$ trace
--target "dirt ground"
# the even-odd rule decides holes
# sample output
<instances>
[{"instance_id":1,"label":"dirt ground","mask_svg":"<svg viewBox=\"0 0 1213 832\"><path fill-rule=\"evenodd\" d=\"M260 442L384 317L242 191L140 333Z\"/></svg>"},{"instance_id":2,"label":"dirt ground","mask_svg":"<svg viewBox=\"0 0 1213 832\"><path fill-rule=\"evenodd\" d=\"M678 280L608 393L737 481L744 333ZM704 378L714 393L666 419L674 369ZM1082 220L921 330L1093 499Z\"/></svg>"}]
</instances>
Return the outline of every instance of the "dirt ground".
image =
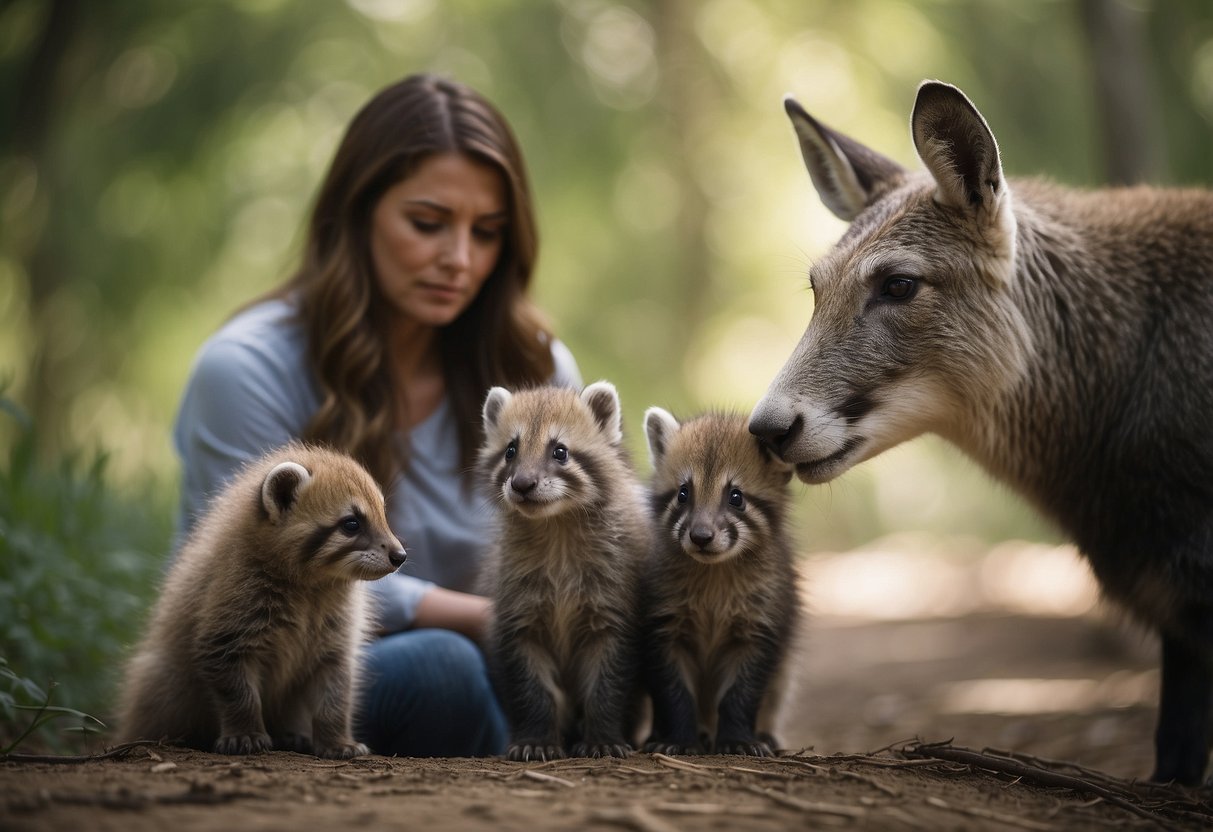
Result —
<instances>
[{"instance_id":1,"label":"dirt ground","mask_svg":"<svg viewBox=\"0 0 1213 832\"><path fill-rule=\"evenodd\" d=\"M672 758L637 753L627 760L567 760L544 764L513 764L493 759L395 759L376 756L338 763L280 751L241 759L168 748L139 747L112 759L70 763L0 762L0 830L262 830L318 828L482 830L632 829L641 832L834 827L860 829L1006 829L1057 830L1117 828L1207 829L1213 827L1211 791L1164 788L1132 782L1149 774L1157 678L1150 640L1098 612L1057 618L981 611L947 618L877 621L825 614L812 617L797 656L795 686L781 730L785 755L775 759L716 756ZM920 747L914 741L955 742L946 748ZM966 759L962 747L987 754Z\"/></svg>"}]
</instances>

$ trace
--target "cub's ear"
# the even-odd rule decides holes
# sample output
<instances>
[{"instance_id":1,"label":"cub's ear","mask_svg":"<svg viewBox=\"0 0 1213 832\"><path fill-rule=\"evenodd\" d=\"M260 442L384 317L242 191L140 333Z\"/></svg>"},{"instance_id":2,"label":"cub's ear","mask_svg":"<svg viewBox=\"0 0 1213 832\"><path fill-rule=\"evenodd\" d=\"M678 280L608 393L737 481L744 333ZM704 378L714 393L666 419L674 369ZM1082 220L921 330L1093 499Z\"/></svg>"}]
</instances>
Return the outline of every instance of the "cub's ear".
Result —
<instances>
[{"instance_id":1,"label":"cub's ear","mask_svg":"<svg viewBox=\"0 0 1213 832\"><path fill-rule=\"evenodd\" d=\"M785 485L791 480L795 469L794 465L785 461L772 451L768 443L755 435L754 439L757 450L764 460L766 465L780 477Z\"/></svg>"},{"instance_id":2,"label":"cub's ear","mask_svg":"<svg viewBox=\"0 0 1213 832\"><path fill-rule=\"evenodd\" d=\"M669 443L673 436L679 429L680 425L676 418L669 412L657 406L653 406L646 411L644 417L644 428L651 462L654 468L658 467L668 451Z\"/></svg>"},{"instance_id":3,"label":"cub's ear","mask_svg":"<svg viewBox=\"0 0 1213 832\"><path fill-rule=\"evenodd\" d=\"M621 408L619 397L614 385L606 381L598 381L584 388L581 394L581 399L589 408L600 430L604 433L611 444L616 445L622 441Z\"/></svg>"},{"instance_id":4,"label":"cub's ear","mask_svg":"<svg viewBox=\"0 0 1213 832\"><path fill-rule=\"evenodd\" d=\"M807 169L823 203L839 218L849 222L904 176L905 168L858 142L821 124L808 114L795 99L788 95L784 100L784 107L793 124Z\"/></svg>"},{"instance_id":5,"label":"cub's ear","mask_svg":"<svg viewBox=\"0 0 1213 832\"><path fill-rule=\"evenodd\" d=\"M1007 193L997 143L985 119L967 97L957 87L937 81L924 81L919 88L911 119L913 139L919 156L936 181L937 187L935 198L937 202L992 221Z\"/></svg>"},{"instance_id":6,"label":"cub's ear","mask_svg":"<svg viewBox=\"0 0 1213 832\"><path fill-rule=\"evenodd\" d=\"M292 507L304 489L310 484L312 477L305 467L295 462L288 461L277 464L268 474L262 484L261 493L262 505L271 522L278 523Z\"/></svg>"},{"instance_id":7,"label":"cub's ear","mask_svg":"<svg viewBox=\"0 0 1213 832\"><path fill-rule=\"evenodd\" d=\"M494 386L489 390L482 409L482 414L484 429L486 433L496 427L501 412L513 395L504 387Z\"/></svg>"}]
</instances>

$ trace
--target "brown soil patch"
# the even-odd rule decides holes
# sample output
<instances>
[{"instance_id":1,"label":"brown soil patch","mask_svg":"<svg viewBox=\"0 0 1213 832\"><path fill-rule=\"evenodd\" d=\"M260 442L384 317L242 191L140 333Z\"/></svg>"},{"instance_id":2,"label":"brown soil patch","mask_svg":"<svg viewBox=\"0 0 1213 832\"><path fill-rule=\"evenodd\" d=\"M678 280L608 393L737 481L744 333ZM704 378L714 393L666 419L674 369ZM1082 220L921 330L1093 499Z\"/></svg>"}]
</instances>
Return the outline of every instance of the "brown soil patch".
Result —
<instances>
[{"instance_id":1,"label":"brown soil patch","mask_svg":"<svg viewBox=\"0 0 1213 832\"><path fill-rule=\"evenodd\" d=\"M794 699L782 731L794 753L776 760L718 756L673 759L639 753L626 760L568 760L545 764L512 764L499 760L366 758L338 763L280 751L241 759L168 748L136 748L118 758L74 764L0 762L0 830L258 830L316 828L484 830L631 829L643 832L834 827L860 829L1057 829L1135 828L1208 829L1213 823L1208 791L1153 787L1131 782L1149 772L1154 705L1132 694L1143 683L1153 684L1154 657L1141 639L1097 618L1045 619L1009 616L971 616L947 620L855 624L817 619L805 642ZM1020 713L986 712L974 693L997 680L1028 680ZM916 748L907 741L914 736L1006 750L975 761L959 759L951 749ZM1029 696L1040 689L1079 706L1060 711ZM1088 768L1048 763L1043 758L1072 761ZM895 750L870 754L891 743Z\"/></svg>"}]
</instances>

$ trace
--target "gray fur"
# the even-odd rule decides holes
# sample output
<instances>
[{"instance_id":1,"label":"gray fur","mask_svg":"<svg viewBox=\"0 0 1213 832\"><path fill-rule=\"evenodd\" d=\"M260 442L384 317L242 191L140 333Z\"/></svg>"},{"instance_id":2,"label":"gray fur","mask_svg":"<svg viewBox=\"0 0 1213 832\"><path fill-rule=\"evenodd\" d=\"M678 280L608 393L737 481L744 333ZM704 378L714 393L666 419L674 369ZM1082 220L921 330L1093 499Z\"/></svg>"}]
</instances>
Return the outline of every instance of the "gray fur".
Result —
<instances>
[{"instance_id":1,"label":"gray fur","mask_svg":"<svg viewBox=\"0 0 1213 832\"><path fill-rule=\"evenodd\" d=\"M619 445L619 402L613 386L599 381L580 394L564 388L548 387L496 396L501 407L485 408L485 443L480 456L480 474L500 506L500 536L488 563L482 586L495 603L487 653L494 682L512 728L507 757L513 760L546 760L566 756L626 756L637 689L636 608L640 567L650 546L640 487Z\"/></svg>"},{"instance_id":2,"label":"gray fur","mask_svg":"<svg viewBox=\"0 0 1213 832\"><path fill-rule=\"evenodd\" d=\"M1163 665L1155 779L1198 782L1207 763L1213 705L1213 433L1208 430L1213 391L1213 192L1136 188L1083 193L1035 181L1005 181L990 127L958 89L931 81L920 88L912 124L913 138L929 172L871 171L862 209L838 244L811 269L816 309L804 336L752 414L750 429L770 442L806 482L828 482L854 465L920 433L936 433L956 444L998 478L1014 487L1076 539L1106 593L1162 634ZM862 156L836 157L825 165L863 166ZM907 275L916 289L899 300Z\"/></svg>"},{"instance_id":3,"label":"gray fur","mask_svg":"<svg viewBox=\"0 0 1213 832\"><path fill-rule=\"evenodd\" d=\"M644 675L653 703L653 732L644 750L673 754L713 752L772 756L775 740L767 731L782 697L784 664L800 613L793 553L786 529L788 466L769 453L747 430L745 416L710 413L681 424L661 408L650 408L644 420L654 467L651 490L655 551L644 581Z\"/></svg>"}]
</instances>

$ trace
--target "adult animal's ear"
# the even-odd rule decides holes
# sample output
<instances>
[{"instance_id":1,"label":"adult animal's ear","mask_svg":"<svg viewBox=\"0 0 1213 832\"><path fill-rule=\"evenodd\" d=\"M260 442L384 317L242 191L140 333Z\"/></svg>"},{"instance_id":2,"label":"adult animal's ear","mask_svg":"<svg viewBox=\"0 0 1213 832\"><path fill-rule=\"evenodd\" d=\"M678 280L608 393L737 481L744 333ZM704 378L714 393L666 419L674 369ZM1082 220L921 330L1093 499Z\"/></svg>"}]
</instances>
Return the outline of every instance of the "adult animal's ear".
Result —
<instances>
[{"instance_id":1,"label":"adult animal's ear","mask_svg":"<svg viewBox=\"0 0 1213 832\"><path fill-rule=\"evenodd\" d=\"M495 428L502 410L512 397L511 392L502 387L494 386L489 390L482 408L483 427L486 433Z\"/></svg>"},{"instance_id":2,"label":"adult animal's ear","mask_svg":"<svg viewBox=\"0 0 1213 832\"><path fill-rule=\"evenodd\" d=\"M985 119L967 97L957 87L938 81L924 81L919 88L911 118L912 135L918 154L937 184L936 202L993 222L1006 199L1007 189L1003 175L997 143Z\"/></svg>"},{"instance_id":3,"label":"adult animal's ear","mask_svg":"<svg viewBox=\"0 0 1213 832\"><path fill-rule=\"evenodd\" d=\"M807 169L824 204L838 217L848 222L903 178L906 171L900 165L854 140L823 125L808 114L796 100L789 96L784 98L784 107L793 125Z\"/></svg>"},{"instance_id":4,"label":"adult animal's ear","mask_svg":"<svg viewBox=\"0 0 1213 832\"><path fill-rule=\"evenodd\" d=\"M598 426L612 445L618 445L622 440L621 417L621 406L617 391L614 385L606 381L598 381L584 388L581 394L581 399L589 408Z\"/></svg>"},{"instance_id":5,"label":"adult animal's ear","mask_svg":"<svg viewBox=\"0 0 1213 832\"><path fill-rule=\"evenodd\" d=\"M262 505L271 522L278 523L292 508L302 493L312 481L312 477L305 467L293 461L285 461L275 466L266 476L261 489Z\"/></svg>"},{"instance_id":6,"label":"adult animal's ear","mask_svg":"<svg viewBox=\"0 0 1213 832\"><path fill-rule=\"evenodd\" d=\"M655 469L660 465L668 450L670 441L679 428L679 423L671 413L659 407L654 406L645 411L644 426L651 463Z\"/></svg>"}]
</instances>

